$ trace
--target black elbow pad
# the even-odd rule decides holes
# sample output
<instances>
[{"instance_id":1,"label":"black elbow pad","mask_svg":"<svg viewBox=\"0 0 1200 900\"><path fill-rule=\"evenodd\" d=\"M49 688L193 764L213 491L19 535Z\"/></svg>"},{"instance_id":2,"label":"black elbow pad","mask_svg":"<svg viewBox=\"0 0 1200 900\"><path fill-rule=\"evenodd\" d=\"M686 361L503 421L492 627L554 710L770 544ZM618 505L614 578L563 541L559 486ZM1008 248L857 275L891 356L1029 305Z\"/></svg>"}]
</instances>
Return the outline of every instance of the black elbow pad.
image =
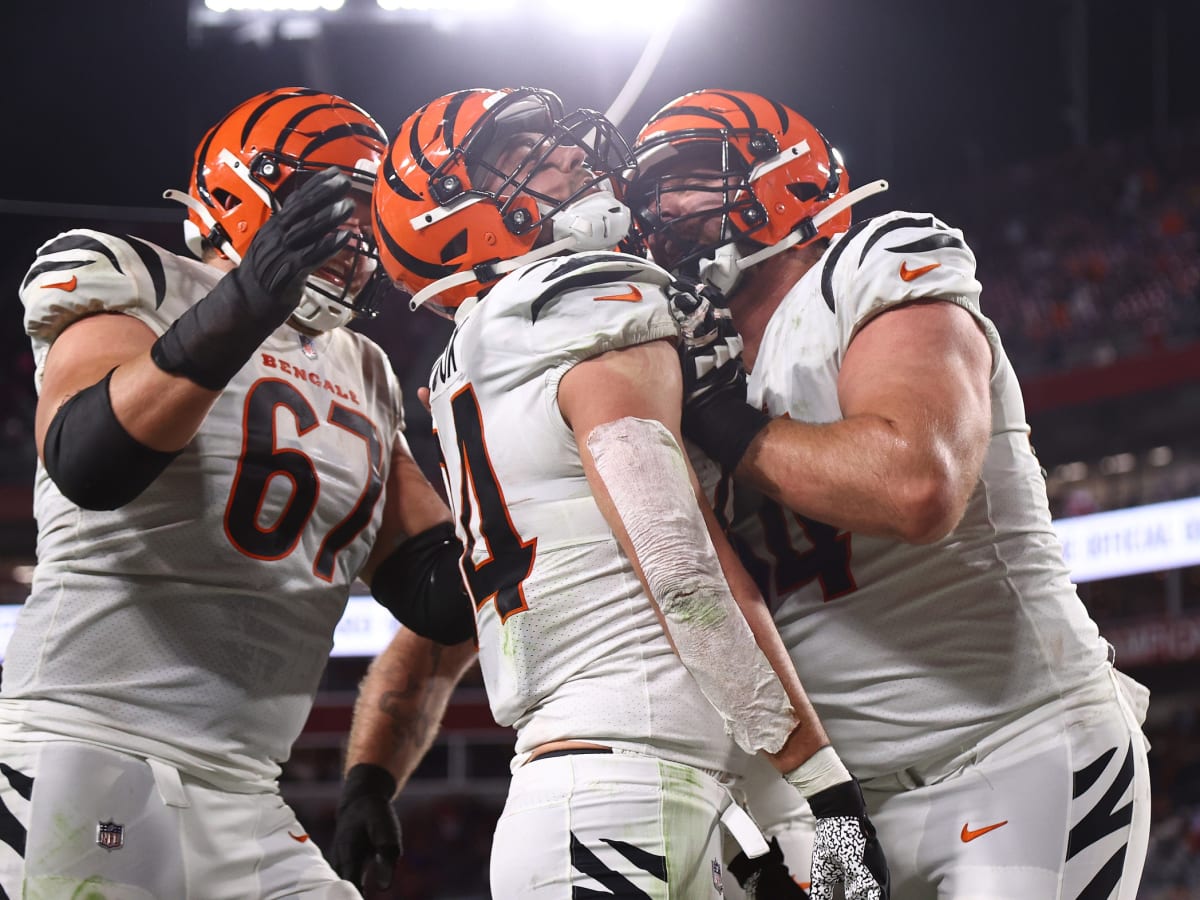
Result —
<instances>
[{"instance_id":1,"label":"black elbow pad","mask_svg":"<svg viewBox=\"0 0 1200 900\"><path fill-rule=\"evenodd\" d=\"M444 645L453 645L475 637L474 609L463 585L459 564L462 548L451 524L441 523L406 540L378 566L371 580L372 596L404 625L417 634Z\"/></svg>"},{"instance_id":2,"label":"black elbow pad","mask_svg":"<svg viewBox=\"0 0 1200 900\"><path fill-rule=\"evenodd\" d=\"M102 380L73 396L61 406L49 425L43 447L43 461L48 474L65 497L82 508L90 510L115 510L137 498L181 451L169 452L158 451L146 446L131 436L117 420L111 404L110 382L114 368Z\"/></svg>"}]
</instances>

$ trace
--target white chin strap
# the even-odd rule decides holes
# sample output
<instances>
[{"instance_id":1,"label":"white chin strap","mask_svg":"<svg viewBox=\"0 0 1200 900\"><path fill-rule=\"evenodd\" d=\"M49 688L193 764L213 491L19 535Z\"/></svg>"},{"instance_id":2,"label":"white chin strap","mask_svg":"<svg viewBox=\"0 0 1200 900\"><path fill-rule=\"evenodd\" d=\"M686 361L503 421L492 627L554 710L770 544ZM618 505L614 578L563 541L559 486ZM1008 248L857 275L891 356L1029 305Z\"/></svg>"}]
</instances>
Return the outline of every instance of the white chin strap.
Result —
<instances>
[{"instance_id":1,"label":"white chin strap","mask_svg":"<svg viewBox=\"0 0 1200 900\"><path fill-rule=\"evenodd\" d=\"M552 242L517 257L499 262L491 267L497 276L506 274L522 266L564 252L582 252L612 249L627 235L631 224L631 211L610 193L598 192L583 197L558 212L552 219ZM478 280L473 268L439 279L415 293L410 300L410 309L416 310L443 291Z\"/></svg>"},{"instance_id":2,"label":"white chin strap","mask_svg":"<svg viewBox=\"0 0 1200 900\"><path fill-rule=\"evenodd\" d=\"M310 277L305 286L301 301L290 317L290 321L313 331L322 333L333 330L344 325L352 319L354 314L352 309L325 296L313 287L313 282L331 293L338 293L341 289L322 278Z\"/></svg>"},{"instance_id":3,"label":"white chin strap","mask_svg":"<svg viewBox=\"0 0 1200 900\"><path fill-rule=\"evenodd\" d=\"M699 263L699 275L701 280L727 295L735 288L743 271L785 251L799 243L803 237L803 229L797 228L775 244L743 257L733 242L717 248L712 259L702 259ZM863 185L826 206L809 220L814 231L859 201L888 189L888 183L884 180L876 180Z\"/></svg>"},{"instance_id":4,"label":"white chin strap","mask_svg":"<svg viewBox=\"0 0 1200 900\"><path fill-rule=\"evenodd\" d=\"M198 217L211 232L217 223L207 208L188 193L169 188L163 194L163 198L183 204ZM199 259L203 259L202 243L203 237L196 224L187 218L183 224L186 247ZM227 240L224 247L217 248L236 264L240 264L241 257Z\"/></svg>"}]
</instances>

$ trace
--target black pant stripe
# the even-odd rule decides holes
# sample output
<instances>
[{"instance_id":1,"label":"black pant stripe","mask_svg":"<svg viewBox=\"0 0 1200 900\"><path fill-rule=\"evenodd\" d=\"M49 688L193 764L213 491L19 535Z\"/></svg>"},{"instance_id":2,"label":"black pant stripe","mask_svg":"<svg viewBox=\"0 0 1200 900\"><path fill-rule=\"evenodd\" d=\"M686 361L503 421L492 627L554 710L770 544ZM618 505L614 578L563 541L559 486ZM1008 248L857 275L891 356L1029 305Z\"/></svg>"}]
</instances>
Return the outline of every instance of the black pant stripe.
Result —
<instances>
[{"instance_id":1,"label":"black pant stripe","mask_svg":"<svg viewBox=\"0 0 1200 900\"><path fill-rule=\"evenodd\" d=\"M1098 759L1081 770L1074 773L1073 782L1073 799L1079 797L1091 787L1101 775L1118 748L1113 748L1105 753Z\"/></svg>"},{"instance_id":2,"label":"black pant stripe","mask_svg":"<svg viewBox=\"0 0 1200 900\"><path fill-rule=\"evenodd\" d=\"M668 882L665 855L657 855L626 842L613 839L603 839L603 841L640 869L647 872L662 882Z\"/></svg>"},{"instance_id":3,"label":"black pant stripe","mask_svg":"<svg viewBox=\"0 0 1200 900\"><path fill-rule=\"evenodd\" d=\"M1133 804L1131 800L1120 808L1115 807L1119 800L1129 789L1133 781L1134 773L1133 750L1130 744L1122 764L1113 782L1096 804L1070 831L1066 859L1070 860L1079 852L1120 828L1128 826L1132 820ZM1105 755L1111 758L1112 752Z\"/></svg>"},{"instance_id":4,"label":"black pant stripe","mask_svg":"<svg viewBox=\"0 0 1200 900\"><path fill-rule=\"evenodd\" d=\"M0 798L0 842L10 845L24 860L27 833L25 828Z\"/></svg>"},{"instance_id":5,"label":"black pant stripe","mask_svg":"<svg viewBox=\"0 0 1200 900\"><path fill-rule=\"evenodd\" d=\"M1125 844L1109 859L1092 880L1078 895L1077 900L1108 900L1119 883L1122 875L1126 853L1127 844Z\"/></svg>"},{"instance_id":6,"label":"black pant stripe","mask_svg":"<svg viewBox=\"0 0 1200 900\"><path fill-rule=\"evenodd\" d=\"M33 778L23 774L4 763L0 762L0 774L3 774L12 788L22 797L28 801L31 797L33 786Z\"/></svg>"},{"instance_id":7,"label":"black pant stripe","mask_svg":"<svg viewBox=\"0 0 1200 900\"><path fill-rule=\"evenodd\" d=\"M623 875L610 869L571 832L570 837L570 851L571 863L577 871L592 878L609 890L609 895L591 889L573 886L572 891L572 900L581 900L585 898L605 897L622 898L626 900L651 900L650 895L639 889Z\"/></svg>"}]
</instances>

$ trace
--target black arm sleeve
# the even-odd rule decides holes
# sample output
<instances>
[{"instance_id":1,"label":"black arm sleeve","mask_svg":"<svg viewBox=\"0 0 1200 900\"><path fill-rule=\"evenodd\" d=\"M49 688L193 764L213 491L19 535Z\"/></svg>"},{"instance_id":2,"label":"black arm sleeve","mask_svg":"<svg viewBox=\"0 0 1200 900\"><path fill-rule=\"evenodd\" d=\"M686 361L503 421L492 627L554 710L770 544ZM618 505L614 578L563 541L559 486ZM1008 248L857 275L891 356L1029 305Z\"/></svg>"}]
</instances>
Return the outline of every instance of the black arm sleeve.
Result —
<instances>
[{"instance_id":1,"label":"black arm sleeve","mask_svg":"<svg viewBox=\"0 0 1200 900\"><path fill-rule=\"evenodd\" d=\"M476 636L473 605L464 588L458 562L463 549L450 523L442 523L407 539L378 566L371 580L372 596L403 624L415 633L444 645L454 645Z\"/></svg>"},{"instance_id":2,"label":"black arm sleeve","mask_svg":"<svg viewBox=\"0 0 1200 900\"><path fill-rule=\"evenodd\" d=\"M82 508L92 510L115 510L134 500L153 482L179 453L158 451L146 446L131 436L117 420L111 404L110 383L114 367L102 380L73 396L59 408L48 428L43 448L44 464L48 474L65 497Z\"/></svg>"}]
</instances>

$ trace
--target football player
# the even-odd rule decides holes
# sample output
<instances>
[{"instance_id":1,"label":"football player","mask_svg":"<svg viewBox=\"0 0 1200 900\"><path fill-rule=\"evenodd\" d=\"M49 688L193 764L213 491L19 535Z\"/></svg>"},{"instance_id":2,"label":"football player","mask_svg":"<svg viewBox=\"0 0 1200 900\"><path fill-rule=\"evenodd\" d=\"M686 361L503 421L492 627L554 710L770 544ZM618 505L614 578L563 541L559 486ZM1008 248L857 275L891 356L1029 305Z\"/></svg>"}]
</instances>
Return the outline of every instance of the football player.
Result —
<instances>
[{"instance_id":1,"label":"football player","mask_svg":"<svg viewBox=\"0 0 1200 900\"><path fill-rule=\"evenodd\" d=\"M447 605L468 603L457 578L432 584L438 559L457 566L448 510L413 461L405 444L398 383L382 350L342 325L367 309L365 288L377 263L368 220L369 194L387 137L364 111L339 96L289 87L261 94L238 106L207 133L197 150L188 193L167 192L188 206L186 238L193 260L138 239L75 229L44 243L20 288L39 386L35 512L40 527L33 587L8 646L0 711L0 895L62 897L352 898L358 890L338 878L278 793L277 776L308 713L353 581L365 577L381 601L404 614L435 590ZM438 634L464 664L473 656L470 629L460 635Z\"/></svg>"},{"instance_id":2,"label":"football player","mask_svg":"<svg viewBox=\"0 0 1200 900\"><path fill-rule=\"evenodd\" d=\"M679 445L681 391L670 275L640 257L612 251L627 235L630 213L617 197L633 159L612 124L591 110L564 113L560 99L546 90L455 91L425 105L400 126L376 186L373 206L382 262L394 281L413 293L412 303L453 317L457 327L430 376L429 396L475 615L483 673L496 721L517 729L510 793L495 834L490 875L493 896L508 898L603 896L698 898L720 896L723 870L717 825L723 816L755 858L768 849L727 791L751 753L762 749L818 812L817 841L838 859L850 898L886 897L886 865L852 780L815 721L755 588L718 530ZM399 782L412 769L413 755L378 718L355 720L349 773L386 769ZM356 870L391 797L348 788L343 797L345 847L358 846L345 862ZM392 656L391 677L418 695L422 672ZM362 696L380 696L382 666L369 674Z\"/></svg>"},{"instance_id":3,"label":"football player","mask_svg":"<svg viewBox=\"0 0 1200 900\"><path fill-rule=\"evenodd\" d=\"M1146 691L1113 669L1112 652L1076 595L1049 514L1043 474L1031 448L1019 385L996 330L982 312L974 256L963 234L930 214L899 211L851 224L850 205L887 186L874 181L852 191L841 157L821 133L793 110L756 94L706 89L674 100L649 119L634 144L640 170L629 199L656 261L722 292L733 322L714 311L690 334L683 433L713 461L713 492L739 554L761 588L815 708L863 790L889 856L896 898L1134 898L1146 849L1149 803L1143 720ZM772 833L788 830L787 802L759 819Z\"/></svg>"}]
</instances>

